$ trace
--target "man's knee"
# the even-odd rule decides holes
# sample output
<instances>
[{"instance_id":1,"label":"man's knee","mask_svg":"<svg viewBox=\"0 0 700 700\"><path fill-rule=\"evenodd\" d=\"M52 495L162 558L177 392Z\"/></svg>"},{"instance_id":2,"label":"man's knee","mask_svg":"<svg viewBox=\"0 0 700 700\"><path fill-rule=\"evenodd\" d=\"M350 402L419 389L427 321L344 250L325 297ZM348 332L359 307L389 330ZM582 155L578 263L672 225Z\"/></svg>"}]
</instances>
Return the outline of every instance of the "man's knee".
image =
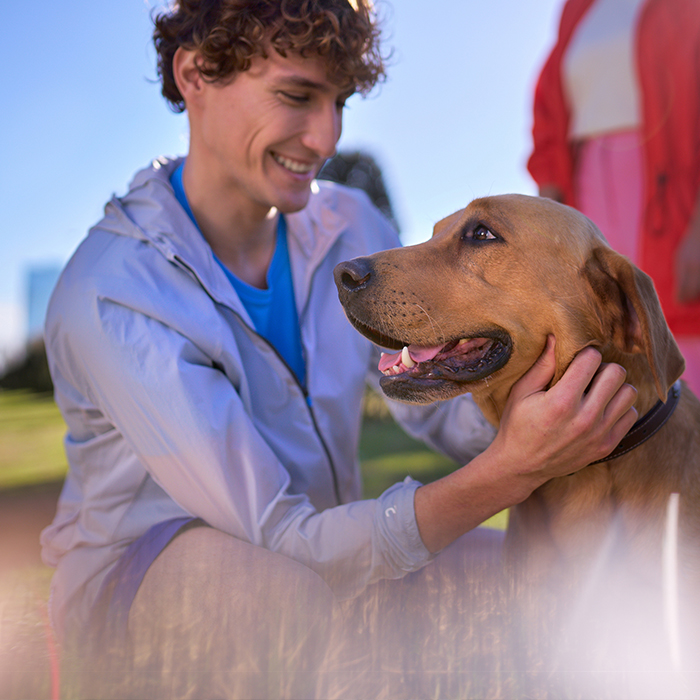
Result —
<instances>
[{"instance_id":1,"label":"man's knee","mask_svg":"<svg viewBox=\"0 0 700 700\"><path fill-rule=\"evenodd\" d=\"M478 527L464 534L441 552L436 558L438 567L457 570L460 576L472 577L493 576L500 577L502 569L502 550L505 537L503 531L484 527Z\"/></svg>"},{"instance_id":2,"label":"man's knee","mask_svg":"<svg viewBox=\"0 0 700 700\"><path fill-rule=\"evenodd\" d=\"M286 614L314 616L330 614L335 598L325 582L309 568L289 558L250 544L208 527L201 527L188 530L173 540L155 560L145 577L134 601L129 618L130 629L138 625L140 620L164 624L202 625L212 630L231 623L238 625L247 617L255 618L260 626L266 618Z\"/></svg>"},{"instance_id":3,"label":"man's knee","mask_svg":"<svg viewBox=\"0 0 700 700\"><path fill-rule=\"evenodd\" d=\"M266 697L284 696L286 684L305 687L320 665L326 650L336 603L330 588L315 572L293 560L241 541L207 526L186 531L170 543L150 567L133 603L129 617L129 631L137 670L186 685L193 683L198 689L220 687L239 688L242 698L250 693ZM277 689L268 684L281 683Z\"/></svg>"}]
</instances>

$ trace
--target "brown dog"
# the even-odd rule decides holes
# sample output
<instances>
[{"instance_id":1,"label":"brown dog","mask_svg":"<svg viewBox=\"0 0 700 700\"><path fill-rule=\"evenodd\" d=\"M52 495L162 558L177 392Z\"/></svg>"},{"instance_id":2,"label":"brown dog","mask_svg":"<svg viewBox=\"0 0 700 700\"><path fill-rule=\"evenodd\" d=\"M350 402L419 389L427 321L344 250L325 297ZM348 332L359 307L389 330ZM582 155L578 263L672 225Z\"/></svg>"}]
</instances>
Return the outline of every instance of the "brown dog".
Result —
<instances>
[{"instance_id":1,"label":"brown dog","mask_svg":"<svg viewBox=\"0 0 700 700\"><path fill-rule=\"evenodd\" d=\"M670 494L680 493L679 546L683 600L696 600L700 591L700 403L685 385L673 388L685 365L665 321L650 278L608 246L595 225L577 211L544 199L513 194L479 199L435 225L433 238L420 245L383 252L337 265L335 274L341 302L353 326L380 346L399 352L382 358L382 390L391 398L411 402L431 402L470 392L489 421L497 426L511 387L542 353L548 333L556 336L556 383L576 353L588 345L599 349L605 362L617 362L627 369L627 381L639 390L636 405L640 418L655 409L664 414L664 405L678 405L648 440L613 459L586 467L573 476L551 480L511 512L507 538L508 555L533 578L547 578L548 590L575 591L591 600L589 581L603 588L622 571L639 585L661 591L663 537ZM601 560L615 563L601 578Z\"/></svg>"}]
</instances>

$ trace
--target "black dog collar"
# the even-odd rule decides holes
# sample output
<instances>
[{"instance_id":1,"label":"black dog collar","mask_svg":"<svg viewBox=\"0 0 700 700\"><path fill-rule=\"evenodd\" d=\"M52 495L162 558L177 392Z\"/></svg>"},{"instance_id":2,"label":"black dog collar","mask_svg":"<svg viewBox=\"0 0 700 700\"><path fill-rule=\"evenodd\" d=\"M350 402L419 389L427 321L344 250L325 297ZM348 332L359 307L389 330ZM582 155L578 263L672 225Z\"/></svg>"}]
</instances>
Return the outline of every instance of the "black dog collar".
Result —
<instances>
[{"instance_id":1,"label":"black dog collar","mask_svg":"<svg viewBox=\"0 0 700 700\"><path fill-rule=\"evenodd\" d=\"M654 435L665 423L674 411L679 401L681 390L681 384L679 379L670 389L665 403L660 400L641 418L637 421L617 446L608 456L591 463L595 464L609 461L629 452L640 445Z\"/></svg>"}]
</instances>

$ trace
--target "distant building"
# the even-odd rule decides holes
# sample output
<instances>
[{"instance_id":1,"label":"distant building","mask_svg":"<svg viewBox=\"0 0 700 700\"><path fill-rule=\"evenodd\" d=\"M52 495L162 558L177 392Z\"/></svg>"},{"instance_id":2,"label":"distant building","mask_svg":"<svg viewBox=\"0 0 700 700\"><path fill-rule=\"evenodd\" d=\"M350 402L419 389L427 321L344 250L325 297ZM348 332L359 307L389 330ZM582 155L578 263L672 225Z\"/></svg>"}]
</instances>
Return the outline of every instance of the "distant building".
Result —
<instances>
[{"instance_id":1,"label":"distant building","mask_svg":"<svg viewBox=\"0 0 700 700\"><path fill-rule=\"evenodd\" d=\"M16 330L17 338L0 336L0 389L26 389L43 393L52 391L52 383L50 378L44 345L44 322L49 301L61 270L59 265L46 265L30 268L26 275L26 306L23 317L26 313L26 323L23 334L18 326ZM11 318L12 307L8 305L1 317Z\"/></svg>"},{"instance_id":2,"label":"distant building","mask_svg":"<svg viewBox=\"0 0 700 700\"><path fill-rule=\"evenodd\" d=\"M27 314L26 341L30 343L38 338L43 338L45 318L49 300L62 268L58 265L30 268L27 274Z\"/></svg>"}]
</instances>

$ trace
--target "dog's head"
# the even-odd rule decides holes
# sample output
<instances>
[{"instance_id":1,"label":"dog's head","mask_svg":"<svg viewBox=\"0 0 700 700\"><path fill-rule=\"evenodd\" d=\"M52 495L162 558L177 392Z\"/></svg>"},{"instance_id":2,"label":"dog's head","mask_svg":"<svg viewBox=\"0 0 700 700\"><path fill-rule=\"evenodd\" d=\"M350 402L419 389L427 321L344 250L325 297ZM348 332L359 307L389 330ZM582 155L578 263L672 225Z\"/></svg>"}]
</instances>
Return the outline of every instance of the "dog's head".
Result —
<instances>
[{"instance_id":1,"label":"dog's head","mask_svg":"<svg viewBox=\"0 0 700 700\"><path fill-rule=\"evenodd\" d=\"M543 350L548 333L556 335L557 381L577 352L590 345L600 349L605 360L620 362L639 383L645 379L662 399L683 370L683 360L665 322L651 279L610 247L591 221L575 210L546 199L517 195L503 195L479 199L436 224L432 239L419 245L386 251L340 264L334 269L339 298L351 323L373 342L396 353L384 355L380 367L384 373L382 389L390 397L404 401L425 403L471 392L495 424L512 384L531 366Z\"/></svg>"}]
</instances>

